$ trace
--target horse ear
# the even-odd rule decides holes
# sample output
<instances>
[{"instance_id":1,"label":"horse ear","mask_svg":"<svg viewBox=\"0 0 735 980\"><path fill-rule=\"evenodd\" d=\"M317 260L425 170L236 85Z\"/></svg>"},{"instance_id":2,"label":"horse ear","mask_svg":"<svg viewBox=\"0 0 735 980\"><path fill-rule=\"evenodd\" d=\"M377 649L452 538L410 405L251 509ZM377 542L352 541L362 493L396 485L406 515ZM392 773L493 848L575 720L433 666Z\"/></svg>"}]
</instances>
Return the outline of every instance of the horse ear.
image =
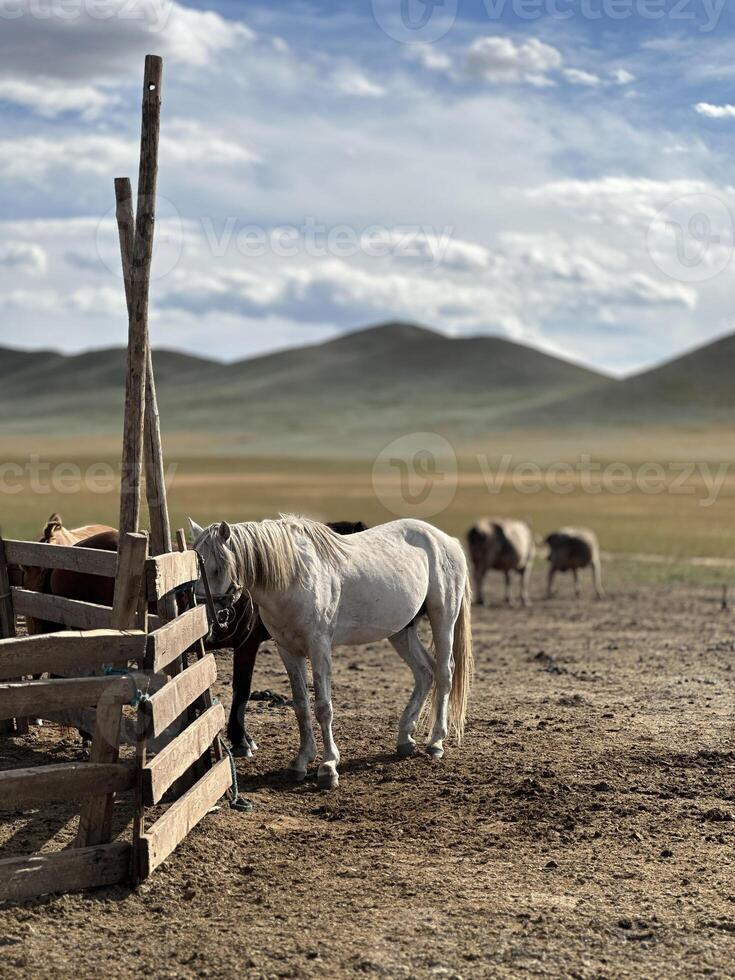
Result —
<instances>
[{"instance_id":1,"label":"horse ear","mask_svg":"<svg viewBox=\"0 0 735 980\"><path fill-rule=\"evenodd\" d=\"M192 540L196 540L203 532L204 529L198 525L195 521L189 517L188 519Z\"/></svg>"},{"instance_id":2,"label":"horse ear","mask_svg":"<svg viewBox=\"0 0 735 980\"><path fill-rule=\"evenodd\" d=\"M223 521L220 525L219 529L219 533L222 539L225 541L229 540L231 536L231 527L227 522Z\"/></svg>"}]
</instances>

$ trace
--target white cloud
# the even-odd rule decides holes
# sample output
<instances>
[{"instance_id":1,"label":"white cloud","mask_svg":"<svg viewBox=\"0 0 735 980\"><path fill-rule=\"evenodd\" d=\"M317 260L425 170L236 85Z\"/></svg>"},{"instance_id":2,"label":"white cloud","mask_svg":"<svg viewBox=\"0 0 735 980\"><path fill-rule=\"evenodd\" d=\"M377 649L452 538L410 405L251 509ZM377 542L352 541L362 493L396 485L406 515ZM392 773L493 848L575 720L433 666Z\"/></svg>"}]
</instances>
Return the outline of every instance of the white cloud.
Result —
<instances>
[{"instance_id":1,"label":"white cloud","mask_svg":"<svg viewBox=\"0 0 735 980\"><path fill-rule=\"evenodd\" d=\"M570 84L591 87L595 87L601 85L601 79L597 75L578 69L571 68L563 70L563 76Z\"/></svg>"},{"instance_id":2,"label":"white cloud","mask_svg":"<svg viewBox=\"0 0 735 980\"><path fill-rule=\"evenodd\" d=\"M48 264L47 251L38 244L23 242L12 241L0 246L0 267L29 274L41 275L46 272Z\"/></svg>"},{"instance_id":3,"label":"white cloud","mask_svg":"<svg viewBox=\"0 0 735 980\"><path fill-rule=\"evenodd\" d=\"M452 58L446 53L438 49L436 45L428 44L413 44L406 46L405 57L410 60L417 61L421 66L430 71L447 72L452 68Z\"/></svg>"},{"instance_id":4,"label":"white cloud","mask_svg":"<svg viewBox=\"0 0 735 980\"><path fill-rule=\"evenodd\" d=\"M363 73L354 69L342 69L334 75L334 83L338 91L347 95L370 98L381 98L387 94L386 89L382 86L366 77Z\"/></svg>"},{"instance_id":5,"label":"white cloud","mask_svg":"<svg viewBox=\"0 0 735 980\"><path fill-rule=\"evenodd\" d=\"M687 179L666 181L629 177L604 177L592 180L569 180L557 181L525 190L526 199L570 211L586 222L601 225L610 224L622 227L649 223L662 208L683 197L698 195L721 195L722 191L707 182Z\"/></svg>"},{"instance_id":6,"label":"white cloud","mask_svg":"<svg viewBox=\"0 0 735 980\"><path fill-rule=\"evenodd\" d=\"M712 119L735 118L735 105L726 104L724 105L715 105L704 102L700 102L694 106L696 113Z\"/></svg>"},{"instance_id":7,"label":"white cloud","mask_svg":"<svg viewBox=\"0 0 735 980\"><path fill-rule=\"evenodd\" d=\"M469 48L466 55L466 68L469 74L493 82L510 82L529 81L535 84L548 84L547 73L561 67L563 59L559 51L535 38L518 44L508 37L491 36L476 39Z\"/></svg>"},{"instance_id":8,"label":"white cloud","mask_svg":"<svg viewBox=\"0 0 735 980\"><path fill-rule=\"evenodd\" d=\"M18 79L4 79L0 77L0 102L5 101L28 109L44 117L52 118L66 112L78 112L85 118L91 119L99 115L101 111L117 101L116 97L91 85L60 84L54 79L38 79L30 82Z\"/></svg>"},{"instance_id":9,"label":"white cloud","mask_svg":"<svg viewBox=\"0 0 735 980\"><path fill-rule=\"evenodd\" d=\"M627 85L635 81L635 76L626 69L620 68L612 71L612 77L614 82L619 85Z\"/></svg>"},{"instance_id":10,"label":"white cloud","mask_svg":"<svg viewBox=\"0 0 735 980\"><path fill-rule=\"evenodd\" d=\"M139 76L145 53L153 49L171 63L200 68L210 65L222 53L254 39L254 33L243 24L225 19L215 12L198 10L171 0L99 0L95 3L40 4L35 0L13 0L8 11L0 15L0 99L22 106L42 116L53 117L65 112L77 112L92 118L118 99L108 87L121 79L132 80Z\"/></svg>"},{"instance_id":11,"label":"white cloud","mask_svg":"<svg viewBox=\"0 0 735 980\"><path fill-rule=\"evenodd\" d=\"M0 64L7 77L27 76L41 65L46 76L60 79L97 80L120 74L137 77L144 54L152 49L173 62L203 67L216 55L254 37L253 32L240 22L226 20L218 14L185 6L173 0L107 0L103 2L41 5L35 0L12 0L12 15L4 14L0 36ZM35 16L37 9L44 9L44 16Z\"/></svg>"},{"instance_id":12,"label":"white cloud","mask_svg":"<svg viewBox=\"0 0 735 980\"><path fill-rule=\"evenodd\" d=\"M135 140L99 133L80 133L54 138L39 136L0 140L0 176L22 182L43 180L53 172L67 171L109 178L116 173L130 172L137 162L140 148ZM258 158L249 148L211 129L204 130L201 123L184 120L170 120L161 139L161 158L179 164L207 162L208 166L219 169L234 165L252 163Z\"/></svg>"}]
</instances>

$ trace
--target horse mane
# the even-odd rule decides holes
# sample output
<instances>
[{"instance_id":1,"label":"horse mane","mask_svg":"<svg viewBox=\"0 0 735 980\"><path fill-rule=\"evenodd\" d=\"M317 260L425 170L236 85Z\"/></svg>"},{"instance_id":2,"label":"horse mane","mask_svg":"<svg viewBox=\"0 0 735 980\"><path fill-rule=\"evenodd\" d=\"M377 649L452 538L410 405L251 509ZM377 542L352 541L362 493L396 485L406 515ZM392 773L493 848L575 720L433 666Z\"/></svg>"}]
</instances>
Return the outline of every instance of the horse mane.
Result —
<instances>
[{"instance_id":1,"label":"horse mane","mask_svg":"<svg viewBox=\"0 0 735 980\"><path fill-rule=\"evenodd\" d=\"M296 582L302 581L309 564L309 556L303 545L305 540L312 546L319 560L334 567L348 556L350 549L349 540L339 535L326 525L297 515L281 515L280 519L231 524L229 540L222 538L220 522L210 525L195 543L195 548L207 535L219 562L224 564L232 580L241 588L254 588L269 591L284 591Z\"/></svg>"}]
</instances>

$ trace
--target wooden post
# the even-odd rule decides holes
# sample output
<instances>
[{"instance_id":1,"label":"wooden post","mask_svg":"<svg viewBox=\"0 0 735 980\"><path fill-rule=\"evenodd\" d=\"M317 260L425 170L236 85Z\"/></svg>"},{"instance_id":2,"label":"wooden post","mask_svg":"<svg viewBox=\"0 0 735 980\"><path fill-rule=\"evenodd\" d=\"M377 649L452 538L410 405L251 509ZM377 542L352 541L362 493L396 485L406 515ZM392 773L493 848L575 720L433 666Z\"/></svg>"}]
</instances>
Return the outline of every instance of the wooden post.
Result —
<instances>
[{"instance_id":1,"label":"wooden post","mask_svg":"<svg viewBox=\"0 0 735 980\"><path fill-rule=\"evenodd\" d=\"M147 534L133 533L121 536L118 555L118 565L112 615L112 627L119 630L146 629L146 621L140 622L140 597L145 587L148 550ZM90 761L97 763L114 763L118 761L122 716L122 704L106 704L102 700L98 705ZM80 822L76 842L78 846L89 846L108 842L111 837L113 794L107 794L92 799L85 803L81 811Z\"/></svg>"},{"instance_id":2,"label":"wooden post","mask_svg":"<svg viewBox=\"0 0 735 980\"><path fill-rule=\"evenodd\" d=\"M133 255L132 294L131 314L129 318L128 349L121 484L121 502L119 527L121 535L138 530L140 521L140 489L143 459L145 400L148 348L148 309L155 217L160 126L161 88L163 63L160 57L148 55L145 62L137 214Z\"/></svg>"},{"instance_id":3,"label":"wooden post","mask_svg":"<svg viewBox=\"0 0 735 980\"><path fill-rule=\"evenodd\" d=\"M172 550L171 528L168 514L160 423L150 344L147 353L145 403L145 441L144 452L146 476L146 488L151 530L150 550L153 555L165 554ZM117 178L115 182L116 208L125 289L129 316L133 315L133 258L135 238L135 220L133 212L131 184L129 178Z\"/></svg>"},{"instance_id":4,"label":"wooden post","mask_svg":"<svg viewBox=\"0 0 735 980\"><path fill-rule=\"evenodd\" d=\"M10 638L16 635L14 611L10 589L10 582L3 540L0 534L0 638ZM13 719L0 721L0 735L12 735L15 731L15 723Z\"/></svg>"}]
</instances>

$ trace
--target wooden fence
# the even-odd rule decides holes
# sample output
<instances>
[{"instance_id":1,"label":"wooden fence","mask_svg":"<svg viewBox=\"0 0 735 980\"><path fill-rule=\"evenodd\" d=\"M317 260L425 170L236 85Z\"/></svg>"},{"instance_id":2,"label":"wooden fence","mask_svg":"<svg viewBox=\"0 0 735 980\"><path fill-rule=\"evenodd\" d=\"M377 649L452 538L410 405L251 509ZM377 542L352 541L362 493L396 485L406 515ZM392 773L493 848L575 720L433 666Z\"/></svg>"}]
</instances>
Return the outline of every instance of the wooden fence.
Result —
<instances>
[{"instance_id":1,"label":"wooden fence","mask_svg":"<svg viewBox=\"0 0 735 980\"><path fill-rule=\"evenodd\" d=\"M196 605L167 622L149 614L147 607L186 589L190 603L199 573L195 553L182 551L149 557L147 534L131 533L122 536L119 553L0 539L0 666L0 723L14 721L14 734L23 735L22 718L67 719L83 711L94 731L89 760L0 771L0 809L23 810L56 801L80 801L79 825L73 846L63 851L0 859L0 900L21 900L54 891L68 891L144 879L167 857L220 798L231 789L232 777L229 760L224 757L219 737L225 721L223 706L213 702L211 688L217 677L214 657L204 651L203 639L209 628L205 609ZM116 579L113 606L105 607L9 586L8 566L10 562L27 567L72 570ZM135 808L131 840L112 840L112 808L115 797L131 793ZM70 631L23 637L15 636L17 615L28 615L69 627ZM120 760L121 733L125 706L135 706L135 759ZM166 800L171 805L147 827L147 809ZM160 749L161 736L175 732ZM64 675L30 680L43 674Z\"/></svg>"}]
</instances>

